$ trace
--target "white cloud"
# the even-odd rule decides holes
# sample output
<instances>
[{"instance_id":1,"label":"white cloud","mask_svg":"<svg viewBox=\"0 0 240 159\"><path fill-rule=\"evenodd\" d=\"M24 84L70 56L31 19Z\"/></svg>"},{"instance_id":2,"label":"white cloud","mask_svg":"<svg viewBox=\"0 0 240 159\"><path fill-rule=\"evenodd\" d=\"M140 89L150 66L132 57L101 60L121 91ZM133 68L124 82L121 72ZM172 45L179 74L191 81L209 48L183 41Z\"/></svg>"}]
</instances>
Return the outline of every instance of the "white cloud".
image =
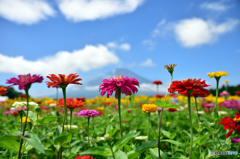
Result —
<instances>
[{"instance_id":1,"label":"white cloud","mask_svg":"<svg viewBox=\"0 0 240 159\"><path fill-rule=\"evenodd\" d=\"M87 90L92 91L99 90L99 85L95 86L85 86L84 89Z\"/></svg>"},{"instance_id":2,"label":"white cloud","mask_svg":"<svg viewBox=\"0 0 240 159\"><path fill-rule=\"evenodd\" d=\"M157 65L154 63L153 62L151 59L147 59L147 60L141 63L140 62L140 66L144 66L153 67Z\"/></svg>"},{"instance_id":3,"label":"white cloud","mask_svg":"<svg viewBox=\"0 0 240 159\"><path fill-rule=\"evenodd\" d=\"M217 25L212 21L204 21L203 19L197 18L191 18L193 19L188 19L182 20L178 23L176 24L175 29L176 38L186 47L192 47L208 43L212 43L212 42L216 41L219 35L225 33L234 29L235 27L239 22L239 20L233 19L227 21L221 24Z\"/></svg>"},{"instance_id":4,"label":"white cloud","mask_svg":"<svg viewBox=\"0 0 240 159\"><path fill-rule=\"evenodd\" d=\"M19 74L27 74L27 73L47 75L53 73L74 73L78 71L76 70L86 71L103 67L110 64L115 64L119 62L119 59L113 52L109 51L107 47L103 45L94 46L92 45L86 45L83 49L72 51L74 52L61 51L57 53L53 56L45 57L41 59L34 61L27 60L22 56L15 57L11 57L0 54L0 72L12 73Z\"/></svg>"},{"instance_id":5,"label":"white cloud","mask_svg":"<svg viewBox=\"0 0 240 159\"><path fill-rule=\"evenodd\" d=\"M127 43L119 44L115 42L109 42L107 45L108 48L117 49L119 49L125 51L129 51L131 48L130 44Z\"/></svg>"},{"instance_id":6,"label":"white cloud","mask_svg":"<svg viewBox=\"0 0 240 159\"><path fill-rule=\"evenodd\" d=\"M140 84L140 86L139 90L149 91L153 91L156 92L157 89L156 85L147 83L144 83ZM159 92L167 92L169 85L169 83L165 83L167 84L160 85L159 88Z\"/></svg>"},{"instance_id":7,"label":"white cloud","mask_svg":"<svg viewBox=\"0 0 240 159\"><path fill-rule=\"evenodd\" d=\"M220 1L218 2L212 2L214 3L209 2L205 2L199 6L201 7L201 8L214 11L222 11L220 12L225 11L231 8L231 6L228 6L222 3L225 1Z\"/></svg>"},{"instance_id":8,"label":"white cloud","mask_svg":"<svg viewBox=\"0 0 240 159\"><path fill-rule=\"evenodd\" d=\"M55 13L52 7L46 2L42 0L0 0L0 16L1 16L6 19L17 23L20 24L26 24L28 25L36 23L40 21L40 20L44 20L47 19L48 16L53 16Z\"/></svg>"},{"instance_id":9,"label":"white cloud","mask_svg":"<svg viewBox=\"0 0 240 159\"><path fill-rule=\"evenodd\" d=\"M134 11L142 4L144 0L59 0L58 3L59 8L61 12L65 15L68 20L71 20L75 22L100 19L111 17L117 15L126 13L130 13Z\"/></svg>"},{"instance_id":10,"label":"white cloud","mask_svg":"<svg viewBox=\"0 0 240 159\"><path fill-rule=\"evenodd\" d=\"M148 46L149 48L147 49L152 50L153 50L155 46L157 43L150 39L146 39L148 40L145 40L142 42L143 44Z\"/></svg>"}]
</instances>

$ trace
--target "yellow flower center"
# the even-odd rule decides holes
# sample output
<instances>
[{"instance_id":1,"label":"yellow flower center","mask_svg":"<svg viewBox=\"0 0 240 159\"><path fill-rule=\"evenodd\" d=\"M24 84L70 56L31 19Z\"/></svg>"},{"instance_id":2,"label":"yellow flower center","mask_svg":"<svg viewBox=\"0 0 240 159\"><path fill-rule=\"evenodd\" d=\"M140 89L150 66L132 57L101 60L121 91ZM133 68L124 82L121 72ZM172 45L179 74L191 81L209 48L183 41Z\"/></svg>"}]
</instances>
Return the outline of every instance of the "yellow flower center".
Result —
<instances>
[{"instance_id":1,"label":"yellow flower center","mask_svg":"<svg viewBox=\"0 0 240 159\"><path fill-rule=\"evenodd\" d=\"M235 118L233 119L236 123L240 123L240 118Z\"/></svg>"}]
</instances>

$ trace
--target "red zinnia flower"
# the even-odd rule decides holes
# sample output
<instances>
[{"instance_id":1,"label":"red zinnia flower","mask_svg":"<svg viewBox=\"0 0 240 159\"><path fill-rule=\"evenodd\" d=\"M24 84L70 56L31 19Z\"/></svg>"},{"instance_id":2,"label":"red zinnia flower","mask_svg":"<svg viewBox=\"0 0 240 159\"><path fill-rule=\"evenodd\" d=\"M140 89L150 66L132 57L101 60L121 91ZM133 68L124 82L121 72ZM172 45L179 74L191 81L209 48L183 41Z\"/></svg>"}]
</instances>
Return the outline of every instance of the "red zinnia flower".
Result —
<instances>
[{"instance_id":1,"label":"red zinnia flower","mask_svg":"<svg viewBox=\"0 0 240 159\"><path fill-rule=\"evenodd\" d=\"M114 90L115 92L115 98L118 99L118 93L117 88L118 86L121 90L121 93L127 95L132 95L132 93L134 93L138 92L138 88L137 90L136 86L139 86L139 82L134 78L129 79L128 76L125 77L124 78L122 74L121 76L115 77L115 80L112 76L110 79L104 79L103 82L104 83L99 86L99 91L101 91L101 95L103 96L107 91L107 97L109 98L110 94L111 96Z\"/></svg>"},{"instance_id":2,"label":"red zinnia flower","mask_svg":"<svg viewBox=\"0 0 240 159\"><path fill-rule=\"evenodd\" d=\"M240 95L240 91L235 91L236 96L237 95Z\"/></svg>"},{"instance_id":3,"label":"red zinnia flower","mask_svg":"<svg viewBox=\"0 0 240 159\"><path fill-rule=\"evenodd\" d=\"M18 79L14 77L10 79L8 79L6 83L9 84L13 84L7 87L10 87L14 85L19 85L19 89L21 90L25 90L27 85L31 85L33 83L41 83L43 79L43 77L39 75L34 74L32 77L30 74L26 74L28 75L18 75L19 79Z\"/></svg>"},{"instance_id":4,"label":"red zinnia flower","mask_svg":"<svg viewBox=\"0 0 240 159\"><path fill-rule=\"evenodd\" d=\"M159 80L155 80L155 82L154 80L152 84L154 84L161 85L162 83L163 82Z\"/></svg>"},{"instance_id":5,"label":"red zinnia flower","mask_svg":"<svg viewBox=\"0 0 240 159\"><path fill-rule=\"evenodd\" d=\"M13 112L12 115L14 116L18 116L20 114L17 112Z\"/></svg>"},{"instance_id":6,"label":"red zinnia flower","mask_svg":"<svg viewBox=\"0 0 240 159\"><path fill-rule=\"evenodd\" d=\"M26 95L24 94L19 95L20 98L26 98Z\"/></svg>"},{"instance_id":7,"label":"red zinnia flower","mask_svg":"<svg viewBox=\"0 0 240 159\"><path fill-rule=\"evenodd\" d=\"M58 73L59 77L57 75L53 74L48 75L47 78L48 78L52 81L46 81L47 87L49 88L53 86L59 85L60 86L67 86L69 84L74 84L83 85L79 82L77 82L83 80L80 78L76 78L80 76L75 74L77 73L74 74L69 74L66 78L65 75L61 74L59 74Z\"/></svg>"},{"instance_id":8,"label":"red zinnia flower","mask_svg":"<svg viewBox=\"0 0 240 159\"><path fill-rule=\"evenodd\" d=\"M6 88L2 87L0 87L0 95L4 95L4 94L8 93Z\"/></svg>"},{"instance_id":9,"label":"red zinnia flower","mask_svg":"<svg viewBox=\"0 0 240 159\"><path fill-rule=\"evenodd\" d=\"M93 156L92 158L89 154L88 156L78 156L74 158L76 159L93 159Z\"/></svg>"},{"instance_id":10,"label":"red zinnia flower","mask_svg":"<svg viewBox=\"0 0 240 159\"><path fill-rule=\"evenodd\" d=\"M86 98L84 97L79 97L75 99L77 100L81 100L83 102L87 101L86 100Z\"/></svg>"},{"instance_id":11,"label":"red zinnia flower","mask_svg":"<svg viewBox=\"0 0 240 159\"><path fill-rule=\"evenodd\" d=\"M156 98L160 98L164 97L164 95L158 94L155 95Z\"/></svg>"},{"instance_id":12,"label":"red zinnia flower","mask_svg":"<svg viewBox=\"0 0 240 159\"><path fill-rule=\"evenodd\" d=\"M179 110L176 108L169 108L168 111L170 112L174 112Z\"/></svg>"},{"instance_id":13,"label":"red zinnia flower","mask_svg":"<svg viewBox=\"0 0 240 159\"><path fill-rule=\"evenodd\" d=\"M82 102L81 100L77 100L73 98L67 98L66 100L66 104L67 108L72 109L80 107L83 107ZM63 107L64 107L64 99L62 98L60 98L58 102L59 103L58 106Z\"/></svg>"},{"instance_id":14,"label":"red zinnia flower","mask_svg":"<svg viewBox=\"0 0 240 159\"><path fill-rule=\"evenodd\" d=\"M192 79L188 78L190 79L179 81L173 81L169 89L167 90L172 93L176 91L178 91L178 93L182 94L184 94L182 95L187 94L188 90L193 90L192 94L193 93L196 92L200 92L208 94L210 92L206 89L204 89L204 87L210 86L205 83L205 80L201 81L201 79Z\"/></svg>"},{"instance_id":15,"label":"red zinnia flower","mask_svg":"<svg viewBox=\"0 0 240 159\"><path fill-rule=\"evenodd\" d=\"M237 112L235 116L234 116L235 118L233 119L229 117L226 116L220 120L222 120L222 122L218 122L218 123L223 125L224 126L223 128L224 130L228 129L232 129L226 134L225 139L226 139L231 135L234 130L238 130L238 135L240 135L240 116L238 112Z\"/></svg>"}]
</instances>

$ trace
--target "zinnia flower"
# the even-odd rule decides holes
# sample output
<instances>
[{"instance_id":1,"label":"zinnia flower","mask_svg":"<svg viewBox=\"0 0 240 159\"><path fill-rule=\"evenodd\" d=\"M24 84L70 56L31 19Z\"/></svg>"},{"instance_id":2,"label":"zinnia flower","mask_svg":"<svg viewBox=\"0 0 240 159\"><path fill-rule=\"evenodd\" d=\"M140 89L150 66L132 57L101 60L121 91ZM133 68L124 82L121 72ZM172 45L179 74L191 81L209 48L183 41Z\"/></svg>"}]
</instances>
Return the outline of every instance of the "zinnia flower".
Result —
<instances>
[{"instance_id":1,"label":"zinnia flower","mask_svg":"<svg viewBox=\"0 0 240 159\"><path fill-rule=\"evenodd\" d=\"M157 105L153 104L143 104L142 107L142 111L146 113L153 113L157 111Z\"/></svg>"},{"instance_id":2,"label":"zinnia flower","mask_svg":"<svg viewBox=\"0 0 240 159\"><path fill-rule=\"evenodd\" d=\"M170 112L174 112L179 110L176 108L169 108L168 111Z\"/></svg>"},{"instance_id":3,"label":"zinnia flower","mask_svg":"<svg viewBox=\"0 0 240 159\"><path fill-rule=\"evenodd\" d=\"M158 94L155 95L156 98L160 98L164 97L164 95Z\"/></svg>"},{"instance_id":4,"label":"zinnia flower","mask_svg":"<svg viewBox=\"0 0 240 159\"><path fill-rule=\"evenodd\" d=\"M67 108L72 109L80 107L83 107L82 102L81 100L77 100L73 98L67 98L66 100L66 104ZM64 99L62 98L60 98L58 102L59 103L58 106L63 107L64 107Z\"/></svg>"},{"instance_id":5,"label":"zinnia flower","mask_svg":"<svg viewBox=\"0 0 240 159\"><path fill-rule=\"evenodd\" d=\"M226 116L220 120L222 120L222 122L217 122L225 127L223 127L224 130L228 129L232 129L226 134L225 139L226 139L231 135L234 130L238 130L238 135L240 135L240 116L238 112L237 112L235 116L234 116L235 118L233 119L229 117Z\"/></svg>"},{"instance_id":6,"label":"zinnia flower","mask_svg":"<svg viewBox=\"0 0 240 159\"><path fill-rule=\"evenodd\" d=\"M76 159L93 159L93 156L92 158L89 154L88 156L78 156L74 158Z\"/></svg>"},{"instance_id":7,"label":"zinnia flower","mask_svg":"<svg viewBox=\"0 0 240 159\"><path fill-rule=\"evenodd\" d=\"M161 85L162 83L163 82L159 80L155 80L152 84Z\"/></svg>"},{"instance_id":8,"label":"zinnia flower","mask_svg":"<svg viewBox=\"0 0 240 159\"><path fill-rule=\"evenodd\" d=\"M237 95L240 95L240 91L235 91L236 96Z\"/></svg>"},{"instance_id":9,"label":"zinnia flower","mask_svg":"<svg viewBox=\"0 0 240 159\"><path fill-rule=\"evenodd\" d=\"M220 96L228 96L230 93L226 91L224 91L220 93Z\"/></svg>"},{"instance_id":10,"label":"zinnia flower","mask_svg":"<svg viewBox=\"0 0 240 159\"><path fill-rule=\"evenodd\" d=\"M228 74L228 72L222 71L221 72L219 71L217 72L207 73L207 75L210 79L214 77L217 78L219 78L223 76L227 76Z\"/></svg>"},{"instance_id":11,"label":"zinnia flower","mask_svg":"<svg viewBox=\"0 0 240 159\"><path fill-rule=\"evenodd\" d=\"M8 93L6 88L2 87L0 87L0 95L4 95L4 94Z\"/></svg>"},{"instance_id":12,"label":"zinnia flower","mask_svg":"<svg viewBox=\"0 0 240 159\"><path fill-rule=\"evenodd\" d=\"M232 99L234 100L223 101L225 102L221 103L221 106L224 106L230 108L235 109L239 111L240 111L240 101L236 99Z\"/></svg>"},{"instance_id":13,"label":"zinnia flower","mask_svg":"<svg viewBox=\"0 0 240 159\"><path fill-rule=\"evenodd\" d=\"M134 78L129 79L128 76L125 77L124 78L122 74L121 76L115 77L115 80L112 76L110 79L104 79L103 82L104 83L99 86L99 91L101 91L101 95L103 96L107 91L107 97L109 98L110 94L111 96L114 91L115 91L115 98L118 99L118 92L116 87L119 87L121 89L121 93L127 95L132 95L132 93L134 93L138 92L138 88L137 90L136 86L139 86L139 82Z\"/></svg>"},{"instance_id":14,"label":"zinnia flower","mask_svg":"<svg viewBox=\"0 0 240 159\"><path fill-rule=\"evenodd\" d=\"M80 113L78 113L78 116L81 115L81 117L85 117L83 116L90 117L95 117L99 116L99 112L98 112L95 110L87 110L89 109L80 111Z\"/></svg>"},{"instance_id":15,"label":"zinnia flower","mask_svg":"<svg viewBox=\"0 0 240 159\"><path fill-rule=\"evenodd\" d=\"M168 64L170 65L165 65L164 68L168 70L170 74L172 74L174 70L174 67L178 65L176 64Z\"/></svg>"},{"instance_id":16,"label":"zinnia flower","mask_svg":"<svg viewBox=\"0 0 240 159\"><path fill-rule=\"evenodd\" d=\"M240 139L232 138L231 141L231 143L238 143Z\"/></svg>"},{"instance_id":17,"label":"zinnia flower","mask_svg":"<svg viewBox=\"0 0 240 159\"><path fill-rule=\"evenodd\" d=\"M193 92L191 93L196 92L202 92L207 94L210 92L206 89L203 88L206 87L210 86L205 83L205 80L201 81L201 79L190 79L190 78L185 80L179 81L173 81L168 90L168 91L172 93L176 91L179 93L184 95L185 94L189 91L187 90L193 90Z\"/></svg>"},{"instance_id":18,"label":"zinnia flower","mask_svg":"<svg viewBox=\"0 0 240 159\"><path fill-rule=\"evenodd\" d=\"M27 85L31 85L33 83L41 83L43 79L43 77L39 75L34 74L32 77L30 74L26 74L28 75L18 75L18 78L20 79L18 79L14 77L10 79L8 79L6 83L9 84L13 84L7 87L10 87L14 85L19 85L19 89L21 90L25 90Z\"/></svg>"},{"instance_id":19,"label":"zinnia flower","mask_svg":"<svg viewBox=\"0 0 240 159\"><path fill-rule=\"evenodd\" d=\"M75 84L82 85L79 81L83 80L80 78L76 78L80 76L75 74L78 74L76 73L74 74L69 74L66 78L64 74L59 74L58 73L59 77L57 75L53 74L48 75L47 78L48 78L52 81L46 81L47 87L50 88L50 87L58 85L62 87L64 86L65 87L69 84Z\"/></svg>"},{"instance_id":20,"label":"zinnia flower","mask_svg":"<svg viewBox=\"0 0 240 159\"><path fill-rule=\"evenodd\" d=\"M228 80L224 80L225 83L228 83L230 81Z\"/></svg>"},{"instance_id":21,"label":"zinnia flower","mask_svg":"<svg viewBox=\"0 0 240 159\"><path fill-rule=\"evenodd\" d=\"M208 108L214 107L216 105L209 103L205 103L207 104L203 104L203 107Z\"/></svg>"}]
</instances>

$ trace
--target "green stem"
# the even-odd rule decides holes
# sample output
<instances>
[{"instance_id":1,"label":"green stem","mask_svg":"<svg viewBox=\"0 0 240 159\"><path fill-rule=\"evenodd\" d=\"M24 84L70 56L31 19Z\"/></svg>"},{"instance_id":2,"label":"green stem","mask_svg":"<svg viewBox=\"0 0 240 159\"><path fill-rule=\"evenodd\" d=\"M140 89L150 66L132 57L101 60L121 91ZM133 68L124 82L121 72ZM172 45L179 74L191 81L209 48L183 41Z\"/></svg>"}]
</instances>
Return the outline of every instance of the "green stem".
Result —
<instances>
[{"instance_id":1,"label":"green stem","mask_svg":"<svg viewBox=\"0 0 240 159\"><path fill-rule=\"evenodd\" d=\"M89 127L90 119L90 115L88 118L88 127L87 131L88 137L88 146L90 149L90 145L89 134Z\"/></svg>"},{"instance_id":2,"label":"green stem","mask_svg":"<svg viewBox=\"0 0 240 159\"><path fill-rule=\"evenodd\" d=\"M22 137L23 136L25 135L25 131L27 123L28 116L29 106L29 96L28 91L31 85L26 85L25 94L26 94L27 104L27 111L26 120L24 125ZM18 159L22 158L21 157L21 152L23 141L23 139L21 139L20 142L20 146L18 154Z\"/></svg>"},{"instance_id":3,"label":"green stem","mask_svg":"<svg viewBox=\"0 0 240 159\"><path fill-rule=\"evenodd\" d=\"M115 159L115 157L114 152L113 152L111 143L109 143L110 148L114 159Z\"/></svg>"},{"instance_id":4,"label":"green stem","mask_svg":"<svg viewBox=\"0 0 240 159\"><path fill-rule=\"evenodd\" d=\"M21 121L21 132L23 128L22 127L22 115L23 117L22 113L19 113Z\"/></svg>"},{"instance_id":5,"label":"green stem","mask_svg":"<svg viewBox=\"0 0 240 159\"><path fill-rule=\"evenodd\" d=\"M190 102L192 90L188 90L187 95L188 93L188 104L189 114L190 128L190 133L191 137L190 144L190 148L189 159L191 159L192 150L193 140L193 136L192 123L191 108L191 100Z\"/></svg>"},{"instance_id":6,"label":"green stem","mask_svg":"<svg viewBox=\"0 0 240 159\"><path fill-rule=\"evenodd\" d=\"M147 138L148 136L147 142L149 139L149 132L150 118L150 113L147 113L148 118L147 125Z\"/></svg>"},{"instance_id":7,"label":"green stem","mask_svg":"<svg viewBox=\"0 0 240 159\"><path fill-rule=\"evenodd\" d=\"M159 91L159 87L157 83L157 95Z\"/></svg>"},{"instance_id":8,"label":"green stem","mask_svg":"<svg viewBox=\"0 0 240 159\"><path fill-rule=\"evenodd\" d=\"M200 118L198 112L197 101L197 97L195 97L195 104L198 118L197 124L198 128L200 128L199 124ZM199 151L201 155L201 146L199 146ZM198 130L198 134L200 138L200 132Z\"/></svg>"},{"instance_id":9,"label":"green stem","mask_svg":"<svg viewBox=\"0 0 240 159\"><path fill-rule=\"evenodd\" d=\"M240 146L240 142L239 140L237 150L238 154L239 154ZM237 157L238 155L235 155L235 159L237 159Z\"/></svg>"},{"instance_id":10,"label":"green stem","mask_svg":"<svg viewBox=\"0 0 240 159\"><path fill-rule=\"evenodd\" d=\"M121 139L123 137L122 133L122 129L121 118L121 89L118 87L116 87L118 92L118 105L119 119L120 127ZM124 151L124 146L123 148L123 153Z\"/></svg>"},{"instance_id":11,"label":"green stem","mask_svg":"<svg viewBox=\"0 0 240 159\"><path fill-rule=\"evenodd\" d=\"M159 128L158 141L158 152L159 158L161 158L160 151L160 141L161 127L161 123L162 119L163 107L160 114ZM171 80L169 88L171 86L173 78L173 73L171 73ZM165 97L164 102L166 102L167 94L168 96L168 92L167 90Z\"/></svg>"},{"instance_id":12,"label":"green stem","mask_svg":"<svg viewBox=\"0 0 240 159\"><path fill-rule=\"evenodd\" d=\"M71 130L72 120L72 116L73 108L70 108L70 132ZM70 155L71 153L71 141L69 142L70 150Z\"/></svg>"},{"instance_id":13,"label":"green stem","mask_svg":"<svg viewBox=\"0 0 240 159\"><path fill-rule=\"evenodd\" d=\"M62 128L62 132L64 132L64 125L66 120L67 114L66 99L66 86L63 86L62 89L64 100L64 115ZM62 159L62 154L63 148L61 145L60 154L60 159Z\"/></svg>"}]
</instances>

